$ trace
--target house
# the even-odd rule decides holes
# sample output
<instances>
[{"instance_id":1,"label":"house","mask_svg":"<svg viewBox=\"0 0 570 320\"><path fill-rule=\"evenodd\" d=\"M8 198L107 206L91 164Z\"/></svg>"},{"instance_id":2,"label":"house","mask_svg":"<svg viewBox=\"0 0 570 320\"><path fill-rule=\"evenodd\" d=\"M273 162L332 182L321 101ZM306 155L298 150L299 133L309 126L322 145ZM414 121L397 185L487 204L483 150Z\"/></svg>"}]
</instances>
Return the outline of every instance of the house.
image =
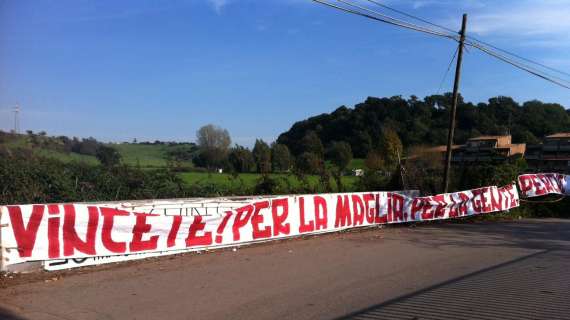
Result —
<instances>
[{"instance_id":1,"label":"house","mask_svg":"<svg viewBox=\"0 0 570 320\"><path fill-rule=\"evenodd\" d=\"M511 135L498 135L494 136L488 135L468 139L465 145L452 145L452 162L457 163L499 162L505 161L507 159L518 156L521 157L524 155L526 148L526 144L512 144L512 139ZM445 161L447 148L445 145L432 148L428 151L440 153L442 161Z\"/></svg>"},{"instance_id":2,"label":"house","mask_svg":"<svg viewBox=\"0 0 570 320\"><path fill-rule=\"evenodd\" d=\"M530 171L535 172L547 172L570 173L570 132L564 132L560 133L556 133L545 137L542 144L528 145L525 156Z\"/></svg>"}]
</instances>

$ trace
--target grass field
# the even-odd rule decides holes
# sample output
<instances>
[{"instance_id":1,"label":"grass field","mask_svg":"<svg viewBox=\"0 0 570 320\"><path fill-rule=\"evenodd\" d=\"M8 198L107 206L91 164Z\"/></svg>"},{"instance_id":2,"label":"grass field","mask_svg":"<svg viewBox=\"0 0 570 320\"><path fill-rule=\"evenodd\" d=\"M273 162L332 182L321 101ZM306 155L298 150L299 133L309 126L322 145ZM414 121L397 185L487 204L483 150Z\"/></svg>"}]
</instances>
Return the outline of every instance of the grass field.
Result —
<instances>
[{"instance_id":1,"label":"grass field","mask_svg":"<svg viewBox=\"0 0 570 320\"><path fill-rule=\"evenodd\" d=\"M151 145L123 143L124 144L111 144L110 146L116 149L121 154L122 162L127 165L134 166L140 165L142 167L165 167L167 164L167 153L169 146L167 145ZM189 161L181 164L186 167L193 167L192 163Z\"/></svg>"},{"instance_id":2,"label":"grass field","mask_svg":"<svg viewBox=\"0 0 570 320\"><path fill-rule=\"evenodd\" d=\"M36 155L47 158L55 159L66 163L74 161L81 162L93 165L100 163L94 156L84 155L72 152L68 153L45 148L41 147L34 147L29 137L25 135L16 135L5 141L3 141L0 145L5 147L13 152L18 152L22 150L30 151Z\"/></svg>"},{"instance_id":3,"label":"grass field","mask_svg":"<svg viewBox=\"0 0 570 320\"><path fill-rule=\"evenodd\" d=\"M91 165L95 165L100 164L96 157L92 156L75 153L66 153L54 151L46 149L34 149L34 153L38 155L43 157L55 159L66 163L74 161L86 163Z\"/></svg>"}]
</instances>

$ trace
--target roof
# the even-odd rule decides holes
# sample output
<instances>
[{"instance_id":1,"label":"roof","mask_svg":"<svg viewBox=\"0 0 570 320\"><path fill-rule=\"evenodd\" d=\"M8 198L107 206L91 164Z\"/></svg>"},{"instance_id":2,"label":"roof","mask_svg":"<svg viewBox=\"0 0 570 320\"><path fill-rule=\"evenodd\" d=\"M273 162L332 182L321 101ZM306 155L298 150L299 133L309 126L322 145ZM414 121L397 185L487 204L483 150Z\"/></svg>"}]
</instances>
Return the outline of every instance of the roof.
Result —
<instances>
[{"instance_id":1,"label":"roof","mask_svg":"<svg viewBox=\"0 0 570 320\"><path fill-rule=\"evenodd\" d=\"M546 136L546 138L570 138L570 132L560 132L562 133L557 133L550 135Z\"/></svg>"},{"instance_id":2,"label":"roof","mask_svg":"<svg viewBox=\"0 0 570 320\"><path fill-rule=\"evenodd\" d=\"M496 147L496 149L509 149L515 147L521 147L526 146L526 143L520 143L518 144L510 144Z\"/></svg>"},{"instance_id":3,"label":"roof","mask_svg":"<svg viewBox=\"0 0 570 320\"><path fill-rule=\"evenodd\" d=\"M490 135L485 135L481 136L468 139L470 141L488 140L496 140L507 137L510 137L510 135L494 135L496 136Z\"/></svg>"},{"instance_id":4,"label":"roof","mask_svg":"<svg viewBox=\"0 0 570 320\"><path fill-rule=\"evenodd\" d=\"M441 146L436 146L428 149L429 152L442 152L447 151L447 146L445 145L439 145ZM452 145L452 150L457 149L463 147L463 145Z\"/></svg>"}]
</instances>

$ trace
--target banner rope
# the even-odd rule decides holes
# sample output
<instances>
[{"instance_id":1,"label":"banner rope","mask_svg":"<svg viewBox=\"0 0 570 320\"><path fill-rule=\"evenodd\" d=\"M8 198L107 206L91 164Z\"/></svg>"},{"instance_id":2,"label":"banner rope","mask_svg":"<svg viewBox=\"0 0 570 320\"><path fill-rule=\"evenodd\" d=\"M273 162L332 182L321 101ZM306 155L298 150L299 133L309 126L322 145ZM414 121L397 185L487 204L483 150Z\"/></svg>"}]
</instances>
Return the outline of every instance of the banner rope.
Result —
<instances>
[{"instance_id":1,"label":"banner rope","mask_svg":"<svg viewBox=\"0 0 570 320\"><path fill-rule=\"evenodd\" d=\"M566 197L567 196L563 196L557 199L548 201L542 200L536 201L524 199L519 199L520 202L531 203L536 203L538 204L543 203L541 204L554 203L559 202L565 199Z\"/></svg>"}]
</instances>

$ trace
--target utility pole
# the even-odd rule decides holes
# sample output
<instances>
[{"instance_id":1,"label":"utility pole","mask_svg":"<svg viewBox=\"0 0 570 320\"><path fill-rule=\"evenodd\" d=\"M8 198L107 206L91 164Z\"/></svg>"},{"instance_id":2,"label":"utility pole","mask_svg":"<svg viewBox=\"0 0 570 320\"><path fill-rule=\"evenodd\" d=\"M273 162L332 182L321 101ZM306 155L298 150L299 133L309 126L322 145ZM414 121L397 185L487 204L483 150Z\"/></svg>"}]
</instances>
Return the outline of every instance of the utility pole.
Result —
<instances>
[{"instance_id":1,"label":"utility pole","mask_svg":"<svg viewBox=\"0 0 570 320\"><path fill-rule=\"evenodd\" d=\"M444 172L443 192L446 193L448 192L450 174L450 170L452 155L452 149L454 137L455 123L456 113L458 101L459 89L460 78L464 44L466 29L467 18L467 14L463 14L462 24L460 34L457 60L454 83L452 102L452 108L450 114L450 124L449 128L447 145L446 156L446 160Z\"/></svg>"},{"instance_id":2,"label":"utility pole","mask_svg":"<svg viewBox=\"0 0 570 320\"><path fill-rule=\"evenodd\" d=\"M14 109L13 108L14 116L14 133L18 134L20 130L19 116L20 108L19 104L18 103Z\"/></svg>"}]
</instances>

